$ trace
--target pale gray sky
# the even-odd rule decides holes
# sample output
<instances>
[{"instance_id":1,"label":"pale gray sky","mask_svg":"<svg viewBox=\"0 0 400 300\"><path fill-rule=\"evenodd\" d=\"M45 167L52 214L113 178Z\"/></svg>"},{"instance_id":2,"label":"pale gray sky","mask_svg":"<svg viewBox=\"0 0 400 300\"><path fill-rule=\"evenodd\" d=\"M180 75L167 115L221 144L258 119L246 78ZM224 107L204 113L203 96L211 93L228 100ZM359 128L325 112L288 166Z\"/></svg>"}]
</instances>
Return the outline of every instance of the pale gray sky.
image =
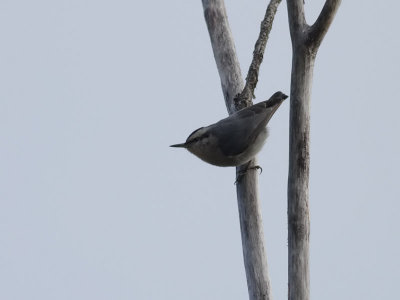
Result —
<instances>
[{"instance_id":1,"label":"pale gray sky","mask_svg":"<svg viewBox=\"0 0 400 300\"><path fill-rule=\"evenodd\" d=\"M66 0L52 1L2 0L0 6L0 299L152 299L247 299L247 291L243 262L234 181L234 168L213 168L184 151L167 147L173 143L182 142L192 130L227 116L200 1L121 1ZM315 67L312 97L310 202L311 208L311 294L313 299L392 299L396 297L400 266L399 118L400 103L397 88L400 77L399 5L397 1L344 1L319 51ZM259 178L268 261L274 299L285 299L287 294L287 249L286 194L288 159L288 103L284 103L271 121L269 141L258 157L264 171ZM286 6L283 0L276 17L256 91L257 103L279 89L289 94L291 55ZM242 69L247 70L267 1L225 1ZM315 18L324 1L305 1L309 23Z\"/></svg>"}]
</instances>

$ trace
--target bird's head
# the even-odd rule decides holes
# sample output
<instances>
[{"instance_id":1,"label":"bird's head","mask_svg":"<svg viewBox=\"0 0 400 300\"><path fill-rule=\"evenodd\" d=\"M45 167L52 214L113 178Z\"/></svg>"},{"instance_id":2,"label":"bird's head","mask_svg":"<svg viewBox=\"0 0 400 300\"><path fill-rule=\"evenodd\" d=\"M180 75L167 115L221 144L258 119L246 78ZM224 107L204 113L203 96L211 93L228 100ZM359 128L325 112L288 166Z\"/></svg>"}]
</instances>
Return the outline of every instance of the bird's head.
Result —
<instances>
[{"instance_id":1,"label":"bird's head","mask_svg":"<svg viewBox=\"0 0 400 300\"><path fill-rule=\"evenodd\" d=\"M171 145L170 147L179 147L189 149L198 144L205 141L209 136L208 132L207 134L207 129L206 127L202 127L192 132L187 139L185 143Z\"/></svg>"}]
</instances>

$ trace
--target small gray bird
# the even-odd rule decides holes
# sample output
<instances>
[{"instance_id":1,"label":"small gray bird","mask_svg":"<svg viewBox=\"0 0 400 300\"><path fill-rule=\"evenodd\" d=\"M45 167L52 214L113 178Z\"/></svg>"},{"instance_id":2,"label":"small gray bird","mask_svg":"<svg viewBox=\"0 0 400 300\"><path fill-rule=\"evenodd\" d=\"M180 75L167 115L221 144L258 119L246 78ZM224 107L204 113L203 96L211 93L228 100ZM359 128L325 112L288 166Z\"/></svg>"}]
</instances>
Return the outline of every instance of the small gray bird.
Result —
<instances>
[{"instance_id":1,"label":"small gray bird","mask_svg":"<svg viewBox=\"0 0 400 300\"><path fill-rule=\"evenodd\" d=\"M266 127L270 119L281 104L288 96L279 91L272 95L270 99L243 109L216 123L208 126L199 128L189 135L185 143L171 145L171 147L179 147L184 148L206 162L218 166L238 166L250 161L262 148L268 135L268 131Z\"/></svg>"}]
</instances>

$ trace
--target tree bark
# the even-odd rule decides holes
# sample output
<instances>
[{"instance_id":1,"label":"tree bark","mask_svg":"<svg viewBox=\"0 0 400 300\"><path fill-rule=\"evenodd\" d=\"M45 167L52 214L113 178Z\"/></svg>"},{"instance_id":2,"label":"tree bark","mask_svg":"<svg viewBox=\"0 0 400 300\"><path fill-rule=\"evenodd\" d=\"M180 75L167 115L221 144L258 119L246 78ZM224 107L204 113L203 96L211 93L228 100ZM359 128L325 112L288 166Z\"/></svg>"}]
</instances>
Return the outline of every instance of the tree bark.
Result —
<instances>
[{"instance_id":1,"label":"tree bark","mask_svg":"<svg viewBox=\"0 0 400 300\"><path fill-rule=\"evenodd\" d=\"M308 186L309 180L309 143L310 121L309 113L310 111L310 97L314 59L309 55L303 53L304 49L293 54L290 102L290 124L288 195L288 249L289 261L288 265L289 279L289 299L293 299L302 300L309 299L309 239L310 227L308 202L309 192Z\"/></svg>"},{"instance_id":2,"label":"tree bark","mask_svg":"<svg viewBox=\"0 0 400 300\"><path fill-rule=\"evenodd\" d=\"M327 0L316 22L310 27L305 21L303 0L287 0L288 13L293 55L292 60L291 88L290 97L290 117L289 152L288 200L288 300L308 300L310 293L309 258L309 242L310 230L309 207L309 172L310 154L309 147L310 125L310 100L314 62L319 47L331 23L340 4L341 0Z\"/></svg>"},{"instance_id":3,"label":"tree bark","mask_svg":"<svg viewBox=\"0 0 400 300\"><path fill-rule=\"evenodd\" d=\"M263 58L265 47L277 7L282 0L271 0L261 27L260 35L257 41L253 55L253 61L249 69L249 73L246 79L246 86L244 86L232 36L229 26L223 0L203 0L204 14L210 36L212 47L220 78L225 101L229 114L251 104L258 78L258 71ZM237 197L241 232L243 252L249 296L250 300L271 300L271 291L264 245L264 237L258 193L258 172L247 172L237 183ZM244 166L237 167L236 173L240 172ZM254 166L256 160L254 159L249 166Z\"/></svg>"}]
</instances>

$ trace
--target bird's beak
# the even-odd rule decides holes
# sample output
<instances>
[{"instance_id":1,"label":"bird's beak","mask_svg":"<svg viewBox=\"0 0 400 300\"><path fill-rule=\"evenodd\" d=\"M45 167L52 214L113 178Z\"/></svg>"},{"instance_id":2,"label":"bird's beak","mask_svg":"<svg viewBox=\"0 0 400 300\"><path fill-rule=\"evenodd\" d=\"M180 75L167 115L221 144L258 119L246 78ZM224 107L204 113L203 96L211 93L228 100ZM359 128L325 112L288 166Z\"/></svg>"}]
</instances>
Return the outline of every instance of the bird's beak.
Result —
<instances>
[{"instance_id":1,"label":"bird's beak","mask_svg":"<svg viewBox=\"0 0 400 300\"><path fill-rule=\"evenodd\" d=\"M288 96L284 94L283 97L284 100L288 98Z\"/></svg>"},{"instance_id":2,"label":"bird's beak","mask_svg":"<svg viewBox=\"0 0 400 300\"><path fill-rule=\"evenodd\" d=\"M170 145L170 147L175 147L186 148L186 143L180 143L182 144L178 144Z\"/></svg>"}]
</instances>

